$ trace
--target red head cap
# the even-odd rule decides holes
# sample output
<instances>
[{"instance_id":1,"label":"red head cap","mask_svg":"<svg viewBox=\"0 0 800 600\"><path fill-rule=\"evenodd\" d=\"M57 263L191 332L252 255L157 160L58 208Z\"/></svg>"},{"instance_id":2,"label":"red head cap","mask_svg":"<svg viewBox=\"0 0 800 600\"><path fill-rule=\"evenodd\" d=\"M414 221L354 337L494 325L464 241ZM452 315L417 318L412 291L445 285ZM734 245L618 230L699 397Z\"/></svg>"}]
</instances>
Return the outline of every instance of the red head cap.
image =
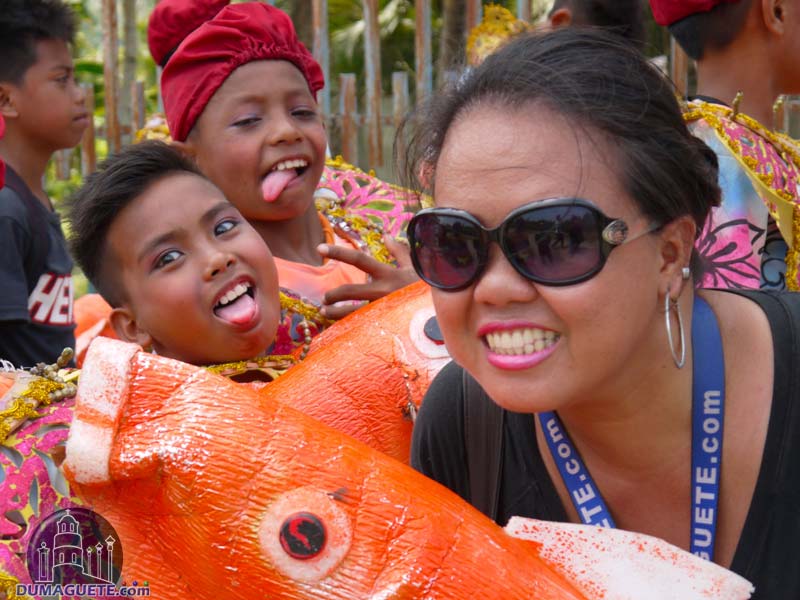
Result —
<instances>
[{"instance_id":1,"label":"red head cap","mask_svg":"<svg viewBox=\"0 0 800 600\"><path fill-rule=\"evenodd\" d=\"M198 27L215 16L223 8L228 5L230 0L160 0L156 5L150 16L147 29L148 43L151 55L156 63L163 67L171 54L186 37Z\"/></svg>"},{"instance_id":2,"label":"red head cap","mask_svg":"<svg viewBox=\"0 0 800 600\"><path fill-rule=\"evenodd\" d=\"M184 141L213 95L236 68L250 62L261 60L285 60L295 65L304 76L313 95L324 86L324 77L321 68L307 49L298 39L290 17L280 10L261 1L229 5L213 19L205 23L187 37L167 63L162 76L162 93L165 111L171 135L176 141Z\"/></svg>"},{"instance_id":3,"label":"red head cap","mask_svg":"<svg viewBox=\"0 0 800 600\"><path fill-rule=\"evenodd\" d=\"M736 2L740 0L650 0L650 4L655 21L660 25L665 26L669 26L687 17L699 13L708 12L720 4Z\"/></svg>"}]
</instances>

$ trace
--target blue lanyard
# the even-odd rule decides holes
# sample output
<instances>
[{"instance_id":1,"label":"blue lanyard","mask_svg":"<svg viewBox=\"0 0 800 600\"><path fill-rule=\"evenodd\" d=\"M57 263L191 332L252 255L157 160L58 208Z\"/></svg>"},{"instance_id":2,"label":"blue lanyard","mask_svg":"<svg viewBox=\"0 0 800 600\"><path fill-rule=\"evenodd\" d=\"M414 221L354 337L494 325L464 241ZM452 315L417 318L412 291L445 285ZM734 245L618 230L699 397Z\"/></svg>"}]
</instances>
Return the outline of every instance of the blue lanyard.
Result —
<instances>
[{"instance_id":1,"label":"blue lanyard","mask_svg":"<svg viewBox=\"0 0 800 600\"><path fill-rule=\"evenodd\" d=\"M722 445L724 397L724 361L721 339L715 315L708 304L695 294L692 324L693 371L692 434L692 503L690 552L702 558L713 561L713 555L718 507ZM545 439L578 514L584 524L615 528L613 518L596 485L555 412L545 412L538 415Z\"/></svg>"}]
</instances>

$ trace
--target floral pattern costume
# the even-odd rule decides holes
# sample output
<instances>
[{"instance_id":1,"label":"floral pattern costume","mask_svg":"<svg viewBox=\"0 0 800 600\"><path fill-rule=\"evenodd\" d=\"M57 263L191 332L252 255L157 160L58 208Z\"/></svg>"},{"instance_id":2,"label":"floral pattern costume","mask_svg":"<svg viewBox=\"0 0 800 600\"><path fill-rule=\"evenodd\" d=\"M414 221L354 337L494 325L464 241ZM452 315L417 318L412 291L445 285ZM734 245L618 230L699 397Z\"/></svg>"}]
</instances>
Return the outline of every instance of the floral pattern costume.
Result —
<instances>
[{"instance_id":1,"label":"floral pattern costume","mask_svg":"<svg viewBox=\"0 0 800 600\"><path fill-rule=\"evenodd\" d=\"M719 163L719 179L723 200L720 206L714 208L695 246L708 267L700 287L737 288L798 289L798 250L797 237L800 232L800 210L798 206L800 175L800 156L794 143L786 136L772 132L753 119L728 107L699 100L692 100L685 108L684 117L692 133L708 144L716 152Z\"/></svg>"}]
</instances>

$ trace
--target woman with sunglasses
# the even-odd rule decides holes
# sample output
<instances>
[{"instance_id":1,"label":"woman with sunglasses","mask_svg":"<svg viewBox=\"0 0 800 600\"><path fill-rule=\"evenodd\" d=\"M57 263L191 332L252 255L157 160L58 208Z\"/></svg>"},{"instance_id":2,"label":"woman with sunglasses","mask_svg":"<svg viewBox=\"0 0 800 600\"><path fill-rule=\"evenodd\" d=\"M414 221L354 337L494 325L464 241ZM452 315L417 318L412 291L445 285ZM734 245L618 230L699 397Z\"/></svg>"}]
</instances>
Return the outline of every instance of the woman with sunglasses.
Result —
<instances>
[{"instance_id":1,"label":"woman with sunglasses","mask_svg":"<svg viewBox=\"0 0 800 600\"><path fill-rule=\"evenodd\" d=\"M604 34L567 28L545 35L520 37L493 55L454 88L439 95L413 128L406 156L407 171L429 184L436 206L419 212L408 226L412 257L419 276L431 285L439 326L454 362L439 374L424 400L413 431L412 465L466 498L503 525L513 515L623 528L654 535L742 574L755 584L759 598L800 598L800 575L791 566L800 537L800 449L797 363L800 313L799 295L694 289L702 269L692 245L712 206L720 201L714 152L687 132L672 86L642 56Z\"/></svg>"}]
</instances>

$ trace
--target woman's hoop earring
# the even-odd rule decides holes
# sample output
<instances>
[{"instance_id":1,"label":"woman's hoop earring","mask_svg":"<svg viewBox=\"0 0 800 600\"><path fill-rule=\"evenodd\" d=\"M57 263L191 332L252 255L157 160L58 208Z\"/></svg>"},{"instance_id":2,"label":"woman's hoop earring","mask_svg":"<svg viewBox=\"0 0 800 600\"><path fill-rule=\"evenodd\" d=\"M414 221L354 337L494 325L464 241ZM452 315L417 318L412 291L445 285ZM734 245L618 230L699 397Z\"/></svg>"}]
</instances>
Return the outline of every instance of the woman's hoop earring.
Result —
<instances>
[{"instance_id":1,"label":"woman's hoop earring","mask_svg":"<svg viewBox=\"0 0 800 600\"><path fill-rule=\"evenodd\" d=\"M665 322L669 345L673 360L677 368L682 369L685 363L685 336L681 313L677 300L671 300L669 293L669 288L665 295ZM671 308L674 307L677 315L679 328L680 358L677 356L674 345L670 316Z\"/></svg>"}]
</instances>

